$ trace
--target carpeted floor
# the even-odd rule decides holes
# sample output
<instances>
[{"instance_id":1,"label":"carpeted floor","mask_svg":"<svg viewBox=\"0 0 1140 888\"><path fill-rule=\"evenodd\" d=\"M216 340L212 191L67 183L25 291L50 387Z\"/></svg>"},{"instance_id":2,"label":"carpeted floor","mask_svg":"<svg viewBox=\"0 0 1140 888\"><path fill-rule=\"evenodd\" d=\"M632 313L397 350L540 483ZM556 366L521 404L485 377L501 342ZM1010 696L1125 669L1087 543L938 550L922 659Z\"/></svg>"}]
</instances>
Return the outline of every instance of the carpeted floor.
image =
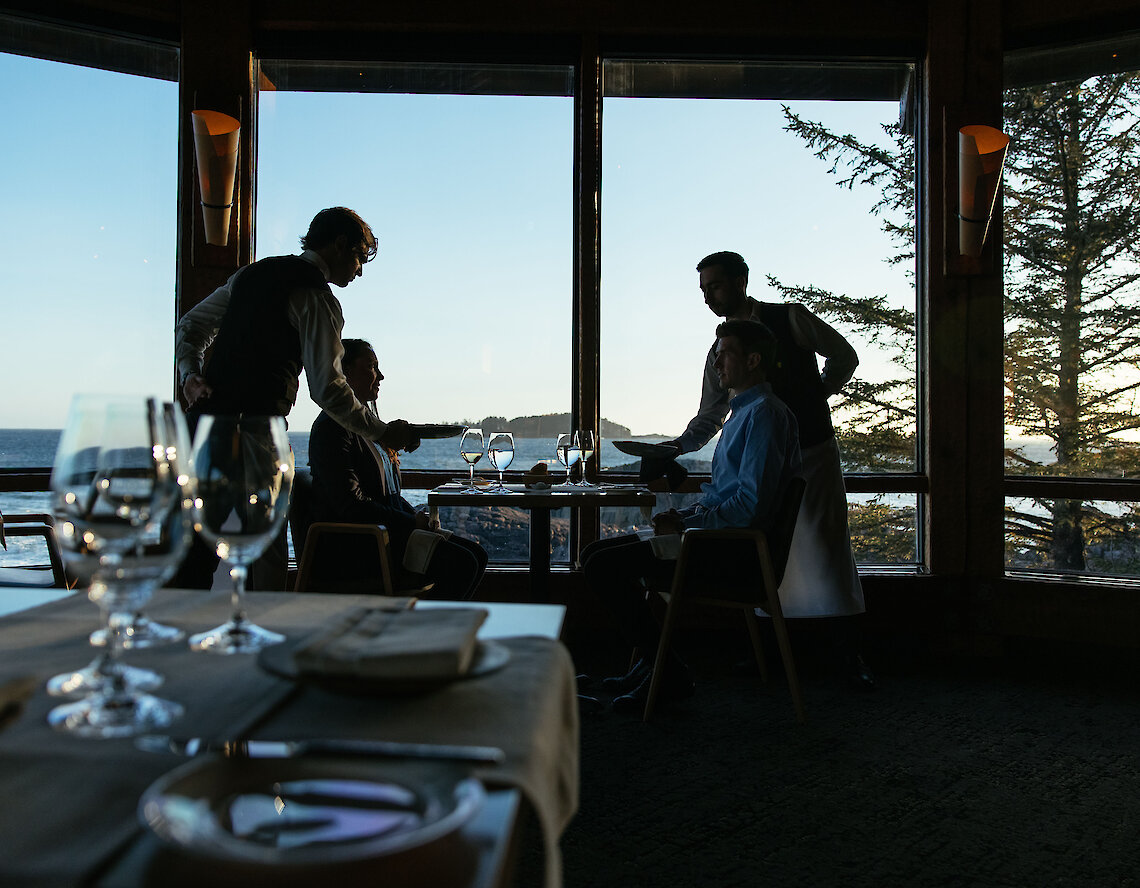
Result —
<instances>
[{"instance_id":1,"label":"carpeted floor","mask_svg":"<svg viewBox=\"0 0 1140 888\"><path fill-rule=\"evenodd\" d=\"M742 652L709 649L687 652L699 680L695 698L664 707L651 724L618 713L582 714L581 809L563 836L565 884L571 888L622 886L842 885L847 886L1140 886L1140 685L1134 663L1073 657L1076 672L1036 650L985 658L940 658L867 650L878 675L877 691L858 693L801 644L808 724L797 726L778 664L769 686L734 672L729 661ZM518 885L538 885L538 858L527 844L519 862Z\"/></svg>"}]
</instances>

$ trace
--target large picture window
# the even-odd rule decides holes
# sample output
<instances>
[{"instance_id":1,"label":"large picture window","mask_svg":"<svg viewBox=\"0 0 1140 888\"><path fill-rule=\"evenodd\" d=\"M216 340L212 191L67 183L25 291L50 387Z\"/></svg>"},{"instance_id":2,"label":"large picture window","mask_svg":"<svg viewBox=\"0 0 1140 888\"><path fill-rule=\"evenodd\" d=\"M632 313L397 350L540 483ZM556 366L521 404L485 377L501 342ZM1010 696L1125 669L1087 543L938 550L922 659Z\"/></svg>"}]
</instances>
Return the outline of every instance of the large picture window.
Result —
<instances>
[{"instance_id":1,"label":"large picture window","mask_svg":"<svg viewBox=\"0 0 1140 888\"><path fill-rule=\"evenodd\" d=\"M704 304L695 267L702 256L725 249L741 253L750 266L749 295L764 302L801 302L843 334L860 354L857 374L831 404L847 472L917 472L918 448L913 200L914 152L908 110L899 102L912 73L909 65L812 66L612 60L604 64L601 319L601 415L611 434L657 441L678 436L698 410L703 364L719 320ZM851 496L852 524L861 561L913 563L917 558L917 496L885 497L871 493ZM681 460L692 471L707 471L716 440ZM603 447L607 468L636 469L636 461Z\"/></svg>"}]
</instances>

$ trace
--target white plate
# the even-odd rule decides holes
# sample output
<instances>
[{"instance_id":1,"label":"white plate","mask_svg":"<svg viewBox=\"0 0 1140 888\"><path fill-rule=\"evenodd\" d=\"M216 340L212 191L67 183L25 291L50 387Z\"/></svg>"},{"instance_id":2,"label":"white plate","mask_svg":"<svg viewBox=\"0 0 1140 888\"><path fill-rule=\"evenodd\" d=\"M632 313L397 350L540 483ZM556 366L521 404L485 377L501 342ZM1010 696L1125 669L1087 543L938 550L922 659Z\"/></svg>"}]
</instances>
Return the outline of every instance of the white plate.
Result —
<instances>
[{"instance_id":1,"label":"white plate","mask_svg":"<svg viewBox=\"0 0 1140 888\"><path fill-rule=\"evenodd\" d=\"M668 458L677 455L678 449L675 445L650 443L626 440L611 441L615 448L624 453L634 456L643 458L647 457Z\"/></svg>"},{"instance_id":2,"label":"white plate","mask_svg":"<svg viewBox=\"0 0 1140 888\"><path fill-rule=\"evenodd\" d=\"M387 856L437 840L459 829L481 808L485 795L482 785L458 766L436 762L342 758L242 759L201 756L161 777L145 791L139 802L139 819L164 842L186 852L215 860L272 867L336 864Z\"/></svg>"}]
</instances>

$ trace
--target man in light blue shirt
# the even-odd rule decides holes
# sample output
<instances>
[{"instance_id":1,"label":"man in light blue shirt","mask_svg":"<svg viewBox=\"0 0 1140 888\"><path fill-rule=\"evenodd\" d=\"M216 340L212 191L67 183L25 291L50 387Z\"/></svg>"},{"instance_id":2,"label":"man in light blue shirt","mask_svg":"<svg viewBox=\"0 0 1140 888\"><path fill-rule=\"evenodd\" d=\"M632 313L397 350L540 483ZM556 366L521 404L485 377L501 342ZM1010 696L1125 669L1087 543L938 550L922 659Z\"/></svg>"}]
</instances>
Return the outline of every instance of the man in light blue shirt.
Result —
<instances>
[{"instance_id":1,"label":"man in light blue shirt","mask_svg":"<svg viewBox=\"0 0 1140 888\"><path fill-rule=\"evenodd\" d=\"M717 353L714 366L723 388L731 390L730 413L713 456L710 482L702 486L703 494L697 505L654 515L654 537L646 541L634 536L599 541L585 548L581 559L587 584L612 608L625 640L645 653L645 660L626 676L602 683L616 693L614 708L641 711L650 683L652 658L660 632L647 603L644 584L667 585L676 562L669 558L680 533L687 528L755 527L768 530L788 482L801 468L797 423L789 408L773 394L767 379L775 354L775 337L765 325L753 320L729 320L717 327ZM709 556L709 564L701 569L706 575L732 581L756 566L733 556L740 552L731 548ZM693 686L685 665L671 652L663 693L676 698L690 694Z\"/></svg>"}]
</instances>

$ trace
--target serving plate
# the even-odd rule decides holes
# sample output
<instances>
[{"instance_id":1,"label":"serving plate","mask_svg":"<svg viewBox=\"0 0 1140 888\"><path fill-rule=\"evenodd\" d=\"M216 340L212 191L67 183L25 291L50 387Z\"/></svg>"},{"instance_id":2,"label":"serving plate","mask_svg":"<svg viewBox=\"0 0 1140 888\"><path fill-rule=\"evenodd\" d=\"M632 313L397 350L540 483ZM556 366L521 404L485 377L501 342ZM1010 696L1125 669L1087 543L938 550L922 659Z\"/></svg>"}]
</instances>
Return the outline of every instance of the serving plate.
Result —
<instances>
[{"instance_id":1,"label":"serving plate","mask_svg":"<svg viewBox=\"0 0 1140 888\"><path fill-rule=\"evenodd\" d=\"M460 434L466 426L453 424L411 424L410 427L413 433L417 435L420 439L432 439L453 437Z\"/></svg>"},{"instance_id":2,"label":"serving plate","mask_svg":"<svg viewBox=\"0 0 1140 888\"><path fill-rule=\"evenodd\" d=\"M383 760L305 756L288 759L231 759L209 755L197 757L159 778L143 793L138 806L139 820L163 842L189 854L215 860L274 868L337 864L392 855L441 839L463 826L481 808L486 794L481 784L455 764L409 760Z\"/></svg>"},{"instance_id":3,"label":"serving plate","mask_svg":"<svg viewBox=\"0 0 1140 888\"><path fill-rule=\"evenodd\" d=\"M680 449L674 445L662 443L658 444L628 440L616 440L611 442L616 449L629 455L644 458L648 457L667 458L676 456Z\"/></svg>"},{"instance_id":4,"label":"serving plate","mask_svg":"<svg viewBox=\"0 0 1140 888\"><path fill-rule=\"evenodd\" d=\"M349 676L300 672L294 662L293 649L307 641L307 636L262 649L258 655L258 664L266 671L281 678L314 685L333 692L367 696L389 696L427 692L454 682L480 677L499 670L509 662L511 656L510 649L493 640L477 640L471 666L462 676L421 676L381 677Z\"/></svg>"}]
</instances>

